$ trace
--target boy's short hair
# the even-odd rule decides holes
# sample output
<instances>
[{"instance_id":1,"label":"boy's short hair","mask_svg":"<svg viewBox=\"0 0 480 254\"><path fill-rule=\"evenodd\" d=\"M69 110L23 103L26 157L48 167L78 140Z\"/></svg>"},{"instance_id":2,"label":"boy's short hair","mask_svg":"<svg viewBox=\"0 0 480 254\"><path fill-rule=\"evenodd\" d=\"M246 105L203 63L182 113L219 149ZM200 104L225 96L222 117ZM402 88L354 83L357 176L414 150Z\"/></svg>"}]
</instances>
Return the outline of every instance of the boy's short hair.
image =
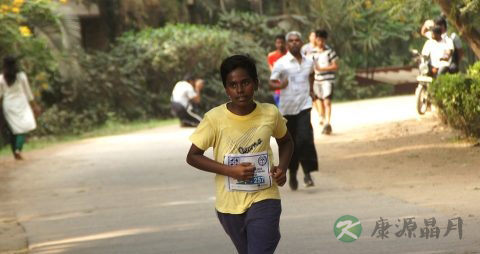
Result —
<instances>
[{"instance_id":1,"label":"boy's short hair","mask_svg":"<svg viewBox=\"0 0 480 254\"><path fill-rule=\"evenodd\" d=\"M327 39L328 37L328 32L326 30L322 29L319 29L315 31L315 36L319 38Z\"/></svg>"},{"instance_id":2,"label":"boy's short hair","mask_svg":"<svg viewBox=\"0 0 480 254\"><path fill-rule=\"evenodd\" d=\"M258 76L256 67L255 62L250 56L246 55L234 55L224 59L220 67L220 70L223 86L226 87L226 80L229 73L238 68L241 68L245 70L253 80L258 80Z\"/></svg>"},{"instance_id":3,"label":"boy's short hair","mask_svg":"<svg viewBox=\"0 0 480 254\"><path fill-rule=\"evenodd\" d=\"M447 22L444 16L441 16L437 17L434 21L435 25L442 26L446 29L447 29Z\"/></svg>"},{"instance_id":4,"label":"boy's short hair","mask_svg":"<svg viewBox=\"0 0 480 254\"><path fill-rule=\"evenodd\" d=\"M280 40L285 41L285 35L281 34L280 34L276 36L275 39L276 40Z\"/></svg>"},{"instance_id":5,"label":"boy's short hair","mask_svg":"<svg viewBox=\"0 0 480 254\"><path fill-rule=\"evenodd\" d=\"M288 38L291 36L298 36L301 40L302 36L301 38L301 33L297 31L291 31L287 33L285 37L285 40L288 41Z\"/></svg>"}]
</instances>

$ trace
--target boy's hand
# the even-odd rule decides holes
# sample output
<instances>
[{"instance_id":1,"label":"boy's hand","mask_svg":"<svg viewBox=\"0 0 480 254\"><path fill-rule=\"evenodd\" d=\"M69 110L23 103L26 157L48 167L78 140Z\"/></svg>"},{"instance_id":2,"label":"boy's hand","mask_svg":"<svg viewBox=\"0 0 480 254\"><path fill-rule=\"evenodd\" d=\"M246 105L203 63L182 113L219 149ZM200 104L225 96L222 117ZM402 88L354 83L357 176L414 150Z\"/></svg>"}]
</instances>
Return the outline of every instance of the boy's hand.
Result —
<instances>
[{"instance_id":1,"label":"boy's hand","mask_svg":"<svg viewBox=\"0 0 480 254\"><path fill-rule=\"evenodd\" d=\"M229 170L230 174L229 176L235 179L240 180L247 180L251 179L254 175L254 172L255 168L252 164L247 162L244 162L237 165L233 166L232 165L232 169L230 172Z\"/></svg>"},{"instance_id":2,"label":"boy's hand","mask_svg":"<svg viewBox=\"0 0 480 254\"><path fill-rule=\"evenodd\" d=\"M277 185L282 186L285 184L286 180L286 170L283 170L277 166L275 166L271 169L270 174L273 178L276 181Z\"/></svg>"}]
</instances>

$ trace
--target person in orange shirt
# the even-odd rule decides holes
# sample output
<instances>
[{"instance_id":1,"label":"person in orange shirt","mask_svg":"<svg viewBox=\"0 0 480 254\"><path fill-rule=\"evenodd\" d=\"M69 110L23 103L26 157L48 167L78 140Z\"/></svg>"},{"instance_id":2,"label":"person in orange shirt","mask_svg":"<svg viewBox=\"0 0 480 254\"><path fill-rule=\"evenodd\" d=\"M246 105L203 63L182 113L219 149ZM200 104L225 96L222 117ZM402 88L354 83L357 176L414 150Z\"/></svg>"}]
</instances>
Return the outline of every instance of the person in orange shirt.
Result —
<instances>
[{"instance_id":1,"label":"person in orange shirt","mask_svg":"<svg viewBox=\"0 0 480 254\"><path fill-rule=\"evenodd\" d=\"M269 53L267 57L267 59L270 70L272 70L275 62L287 53L286 46L285 38L284 35L277 35L275 38L275 46L276 50ZM274 93L274 99L275 103L277 106L279 105L280 93L281 90L275 90Z\"/></svg>"}]
</instances>

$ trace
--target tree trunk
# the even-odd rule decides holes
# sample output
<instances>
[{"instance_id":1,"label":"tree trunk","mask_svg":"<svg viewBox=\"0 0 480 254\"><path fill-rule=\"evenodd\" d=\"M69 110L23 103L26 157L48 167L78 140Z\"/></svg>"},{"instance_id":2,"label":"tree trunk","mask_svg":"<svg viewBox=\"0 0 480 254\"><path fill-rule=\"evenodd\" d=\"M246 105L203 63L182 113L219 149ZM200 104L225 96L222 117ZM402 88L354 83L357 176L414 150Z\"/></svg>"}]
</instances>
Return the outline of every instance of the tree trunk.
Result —
<instances>
[{"instance_id":1,"label":"tree trunk","mask_svg":"<svg viewBox=\"0 0 480 254\"><path fill-rule=\"evenodd\" d=\"M459 32L462 37L466 40L474 53L480 60L480 33L473 24L468 24L472 21L467 20L459 15L459 11L456 6L456 1L446 0L436 0L439 5L448 18L455 26Z\"/></svg>"},{"instance_id":2,"label":"tree trunk","mask_svg":"<svg viewBox=\"0 0 480 254\"><path fill-rule=\"evenodd\" d=\"M250 0L250 6L251 10L252 10L258 14L261 15L263 15L263 8L262 4L263 6L262 0Z\"/></svg>"},{"instance_id":3,"label":"tree trunk","mask_svg":"<svg viewBox=\"0 0 480 254\"><path fill-rule=\"evenodd\" d=\"M225 3L224 0L220 0L219 2L221 11L225 13L226 11Z\"/></svg>"}]
</instances>

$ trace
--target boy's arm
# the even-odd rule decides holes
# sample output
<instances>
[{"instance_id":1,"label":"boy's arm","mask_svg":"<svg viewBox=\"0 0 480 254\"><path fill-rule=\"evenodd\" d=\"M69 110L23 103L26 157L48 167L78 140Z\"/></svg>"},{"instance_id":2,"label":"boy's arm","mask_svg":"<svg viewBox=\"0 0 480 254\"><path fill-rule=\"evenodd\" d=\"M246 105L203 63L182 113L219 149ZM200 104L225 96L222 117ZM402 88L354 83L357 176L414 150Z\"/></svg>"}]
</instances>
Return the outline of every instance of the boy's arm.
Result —
<instances>
[{"instance_id":1,"label":"boy's arm","mask_svg":"<svg viewBox=\"0 0 480 254\"><path fill-rule=\"evenodd\" d=\"M186 160L188 164L201 170L214 173L232 177L238 180L247 180L251 179L254 175L254 166L249 163L242 163L238 165L234 166L230 166L223 164L204 156L205 151L192 144L187 156Z\"/></svg>"},{"instance_id":2,"label":"boy's arm","mask_svg":"<svg viewBox=\"0 0 480 254\"><path fill-rule=\"evenodd\" d=\"M269 86L270 90L278 90L286 88L288 85L288 79L287 79L282 82L281 80L275 79L273 80L269 80Z\"/></svg>"},{"instance_id":3,"label":"boy's arm","mask_svg":"<svg viewBox=\"0 0 480 254\"><path fill-rule=\"evenodd\" d=\"M316 63L314 66L315 66L315 70L318 71L334 71L338 70L338 64L336 60L334 60L329 66L325 67L318 67Z\"/></svg>"},{"instance_id":4,"label":"boy's arm","mask_svg":"<svg viewBox=\"0 0 480 254\"><path fill-rule=\"evenodd\" d=\"M269 82L269 86L270 90L277 90L286 88L288 85L288 78L282 77L280 76L284 76L282 74L283 71L282 66L283 65L275 63L273 67ZM284 80L281 79L284 78Z\"/></svg>"},{"instance_id":5,"label":"boy's arm","mask_svg":"<svg viewBox=\"0 0 480 254\"><path fill-rule=\"evenodd\" d=\"M278 166L274 166L271 171L271 174L279 186L283 186L286 181L286 172L292 156L294 147L293 141L289 132L287 131L286 135L280 139L276 139L279 149L279 162Z\"/></svg>"}]
</instances>

